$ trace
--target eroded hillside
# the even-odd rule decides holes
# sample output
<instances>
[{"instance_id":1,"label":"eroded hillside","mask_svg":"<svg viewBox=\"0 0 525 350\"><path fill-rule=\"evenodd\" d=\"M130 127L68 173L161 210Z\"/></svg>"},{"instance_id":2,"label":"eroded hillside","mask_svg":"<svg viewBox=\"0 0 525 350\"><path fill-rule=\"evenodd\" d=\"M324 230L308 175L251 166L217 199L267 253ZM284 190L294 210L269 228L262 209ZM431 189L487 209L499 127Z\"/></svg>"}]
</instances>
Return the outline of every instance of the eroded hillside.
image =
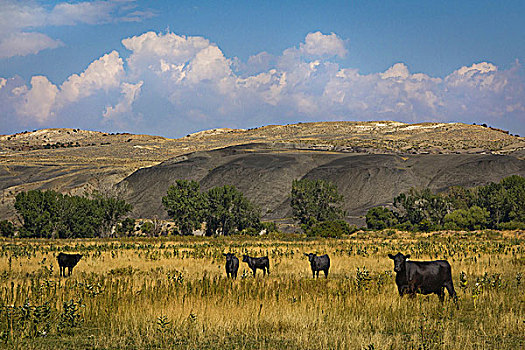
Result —
<instances>
[{"instance_id":1,"label":"eroded hillside","mask_svg":"<svg viewBox=\"0 0 525 350\"><path fill-rule=\"evenodd\" d=\"M271 165L262 160L263 167L251 169L260 173L245 177L254 186L242 189L255 194L262 200L271 191L265 188L274 185L273 175L262 181L255 181L250 176L262 176L267 169L281 169L287 179L316 175L313 166L325 166L327 159L334 160L351 155L378 155L378 163L386 154L395 159L411 159L415 155L473 155L498 157L504 155L521 164L525 151L525 139L496 129L475 125L436 123L410 124L386 122L334 122L304 123L289 125L272 125L251 129L216 129L199 132L177 139L170 139L156 136L124 134L112 134L74 129L47 129L10 135L0 136L0 187L2 198L0 205L0 218L12 217L14 213L12 206L16 193L32 189L54 189L62 192L75 194L94 189L109 188L125 179L139 169L165 165L186 158L231 146L264 143L254 148L268 148L259 157L274 156ZM206 169L208 173L225 175L211 177L202 177L203 185L221 184L221 176L226 180L232 170L247 171L236 163L217 163L217 169L208 163L197 165ZM154 212L137 209L148 203L137 199L149 196L131 189L137 215L152 215ZM361 194L371 203L384 202L388 196L381 197L373 191L374 186L369 186L367 192ZM508 175L509 168L503 172L492 168L471 172L491 171L489 178ZM286 217L285 203L272 209L276 216ZM192 171L191 175L174 173L169 178L197 176ZM394 165L385 162L383 168L390 171ZM322 163L307 158L301 160L306 153ZM163 212L157 209L154 214L164 216ZM279 191L287 190L283 183ZM157 173L156 168L151 168L152 173ZM511 172L520 172L514 167ZM168 181L160 178L156 182ZM422 176L415 173L415 179ZM267 202L274 197L268 196ZM262 202L265 208L270 206Z\"/></svg>"}]
</instances>

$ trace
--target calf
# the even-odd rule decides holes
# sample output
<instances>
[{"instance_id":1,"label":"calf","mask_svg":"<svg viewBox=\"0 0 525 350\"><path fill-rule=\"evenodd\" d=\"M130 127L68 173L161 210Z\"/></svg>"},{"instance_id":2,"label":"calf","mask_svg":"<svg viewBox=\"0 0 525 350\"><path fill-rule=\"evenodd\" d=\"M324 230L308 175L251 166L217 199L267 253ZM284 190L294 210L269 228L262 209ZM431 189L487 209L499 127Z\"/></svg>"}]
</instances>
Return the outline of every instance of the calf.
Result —
<instances>
[{"instance_id":1,"label":"calf","mask_svg":"<svg viewBox=\"0 0 525 350\"><path fill-rule=\"evenodd\" d=\"M223 252L223 254L226 258L226 266L225 264L227 276L236 279L239 266L239 261L237 257L233 254L229 253L224 254Z\"/></svg>"},{"instance_id":2,"label":"calf","mask_svg":"<svg viewBox=\"0 0 525 350\"><path fill-rule=\"evenodd\" d=\"M437 294L440 301L444 301L444 288L446 288L450 296L456 301L457 297L453 285L450 265L446 260L428 261L406 261L410 256L399 253L395 255L389 254L390 259L394 260L394 270L396 273L396 282L400 296L408 294L413 298L416 293L425 294Z\"/></svg>"},{"instance_id":3,"label":"calf","mask_svg":"<svg viewBox=\"0 0 525 350\"><path fill-rule=\"evenodd\" d=\"M261 257L257 258L246 256L248 255L243 255L243 260L241 261L248 263L249 268L253 271L253 274L255 278L257 268L258 269L262 269L263 271L263 277L267 272L269 275L269 260L267 256L265 257Z\"/></svg>"},{"instance_id":4,"label":"calf","mask_svg":"<svg viewBox=\"0 0 525 350\"><path fill-rule=\"evenodd\" d=\"M76 266L79 261L82 257L82 255L80 254L72 254L60 253L57 257L58 262L60 271L60 276L64 276L65 278L65 272L66 266L68 269L68 276L70 276L74 267Z\"/></svg>"},{"instance_id":5,"label":"calf","mask_svg":"<svg viewBox=\"0 0 525 350\"><path fill-rule=\"evenodd\" d=\"M317 256L317 255L312 253L306 254L307 253L303 254L308 257L313 275L313 278L318 277L319 277L319 271L324 271L325 277L326 278L327 278L329 269L330 267L330 259L328 255Z\"/></svg>"}]
</instances>

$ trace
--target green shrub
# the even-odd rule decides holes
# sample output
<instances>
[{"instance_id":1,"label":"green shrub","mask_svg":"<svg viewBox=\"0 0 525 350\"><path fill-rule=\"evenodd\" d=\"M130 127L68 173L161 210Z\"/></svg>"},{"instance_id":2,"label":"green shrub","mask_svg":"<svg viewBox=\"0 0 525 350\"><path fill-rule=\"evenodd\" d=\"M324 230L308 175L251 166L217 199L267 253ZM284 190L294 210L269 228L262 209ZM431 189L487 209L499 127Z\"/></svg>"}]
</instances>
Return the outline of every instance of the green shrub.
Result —
<instances>
[{"instance_id":1,"label":"green shrub","mask_svg":"<svg viewBox=\"0 0 525 350\"><path fill-rule=\"evenodd\" d=\"M1 222L0 220L0 235L4 237L11 237L14 235L15 231L15 227L10 221L6 220L2 220Z\"/></svg>"},{"instance_id":2,"label":"green shrub","mask_svg":"<svg viewBox=\"0 0 525 350\"><path fill-rule=\"evenodd\" d=\"M510 222L502 223L498 224L497 228L500 230L525 230L525 222L521 222L511 221Z\"/></svg>"},{"instance_id":3,"label":"green shrub","mask_svg":"<svg viewBox=\"0 0 525 350\"><path fill-rule=\"evenodd\" d=\"M450 213L445 216L445 223L444 227L447 229L456 230L477 230L486 228L488 223L489 215L490 215L488 211L477 206L474 206L466 210L464 209L459 209L454 211Z\"/></svg>"},{"instance_id":4,"label":"green shrub","mask_svg":"<svg viewBox=\"0 0 525 350\"><path fill-rule=\"evenodd\" d=\"M325 237L338 238L344 235L349 235L358 230L356 226L351 226L343 220L335 220L333 221L326 221L318 223L313 226L307 230L307 235L313 237Z\"/></svg>"},{"instance_id":5,"label":"green shrub","mask_svg":"<svg viewBox=\"0 0 525 350\"><path fill-rule=\"evenodd\" d=\"M146 221L148 222L144 222L140 227L141 231L146 234L149 235L153 232L154 226L152 222Z\"/></svg>"},{"instance_id":6,"label":"green shrub","mask_svg":"<svg viewBox=\"0 0 525 350\"><path fill-rule=\"evenodd\" d=\"M393 212L387 208L383 207L376 207L369 209L366 215L366 221L368 229L381 230L391 227L395 226L398 222L398 221Z\"/></svg>"}]
</instances>

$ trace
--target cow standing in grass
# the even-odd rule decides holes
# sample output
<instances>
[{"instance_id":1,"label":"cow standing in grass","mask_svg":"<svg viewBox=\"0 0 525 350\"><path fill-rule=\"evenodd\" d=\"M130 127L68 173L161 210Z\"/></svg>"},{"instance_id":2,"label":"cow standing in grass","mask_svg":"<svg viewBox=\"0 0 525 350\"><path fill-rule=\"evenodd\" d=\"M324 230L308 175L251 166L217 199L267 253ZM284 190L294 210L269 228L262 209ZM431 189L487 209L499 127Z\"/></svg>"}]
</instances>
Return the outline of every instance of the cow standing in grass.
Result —
<instances>
[{"instance_id":1,"label":"cow standing in grass","mask_svg":"<svg viewBox=\"0 0 525 350\"><path fill-rule=\"evenodd\" d=\"M313 278L318 277L319 277L319 271L323 271L325 275L325 278L327 278L329 269L330 267L330 259L328 255L317 256L316 254L311 253L305 254L307 253L303 254L308 257L313 275Z\"/></svg>"},{"instance_id":2,"label":"cow standing in grass","mask_svg":"<svg viewBox=\"0 0 525 350\"><path fill-rule=\"evenodd\" d=\"M395 255L389 254L390 259L394 260L394 270L396 273L396 282L400 296L407 294L414 298L417 292L424 295L433 293L438 295L440 301L444 301L444 289L446 288L450 296L456 301L457 297L453 286L451 270L451 266L446 260L428 261L406 261L410 256L399 253Z\"/></svg>"},{"instance_id":3,"label":"cow standing in grass","mask_svg":"<svg viewBox=\"0 0 525 350\"><path fill-rule=\"evenodd\" d=\"M80 254L72 254L60 253L57 257L58 262L60 271L59 270L60 276L66 276L65 272L66 266L68 269L68 276L70 276L74 267L76 266L79 261L82 257L82 255Z\"/></svg>"},{"instance_id":4,"label":"cow standing in grass","mask_svg":"<svg viewBox=\"0 0 525 350\"><path fill-rule=\"evenodd\" d=\"M223 254L226 258L226 263L225 265L227 276L236 279L239 266L239 260L234 254L230 253L223 253Z\"/></svg>"},{"instance_id":5,"label":"cow standing in grass","mask_svg":"<svg viewBox=\"0 0 525 350\"><path fill-rule=\"evenodd\" d=\"M243 255L243 262L249 263L248 264L249 268L253 271L253 276L255 277L257 268L258 269L262 269L263 271L263 276L270 273L269 270L269 260L267 256L265 257L261 257L257 258L246 256L248 255Z\"/></svg>"}]
</instances>

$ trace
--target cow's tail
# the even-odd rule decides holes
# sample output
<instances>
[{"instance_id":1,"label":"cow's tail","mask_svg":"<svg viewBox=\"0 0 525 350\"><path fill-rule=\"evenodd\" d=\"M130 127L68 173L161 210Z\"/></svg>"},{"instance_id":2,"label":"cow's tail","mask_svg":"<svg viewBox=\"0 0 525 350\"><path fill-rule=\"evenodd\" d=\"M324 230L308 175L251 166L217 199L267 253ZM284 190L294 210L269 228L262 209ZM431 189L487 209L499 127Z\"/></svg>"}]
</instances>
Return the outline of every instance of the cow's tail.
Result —
<instances>
[{"instance_id":1,"label":"cow's tail","mask_svg":"<svg viewBox=\"0 0 525 350\"><path fill-rule=\"evenodd\" d=\"M269 260L268 258L267 263L267 267L266 265L267 271L268 276L270 273L269 266L270 268Z\"/></svg>"}]
</instances>

